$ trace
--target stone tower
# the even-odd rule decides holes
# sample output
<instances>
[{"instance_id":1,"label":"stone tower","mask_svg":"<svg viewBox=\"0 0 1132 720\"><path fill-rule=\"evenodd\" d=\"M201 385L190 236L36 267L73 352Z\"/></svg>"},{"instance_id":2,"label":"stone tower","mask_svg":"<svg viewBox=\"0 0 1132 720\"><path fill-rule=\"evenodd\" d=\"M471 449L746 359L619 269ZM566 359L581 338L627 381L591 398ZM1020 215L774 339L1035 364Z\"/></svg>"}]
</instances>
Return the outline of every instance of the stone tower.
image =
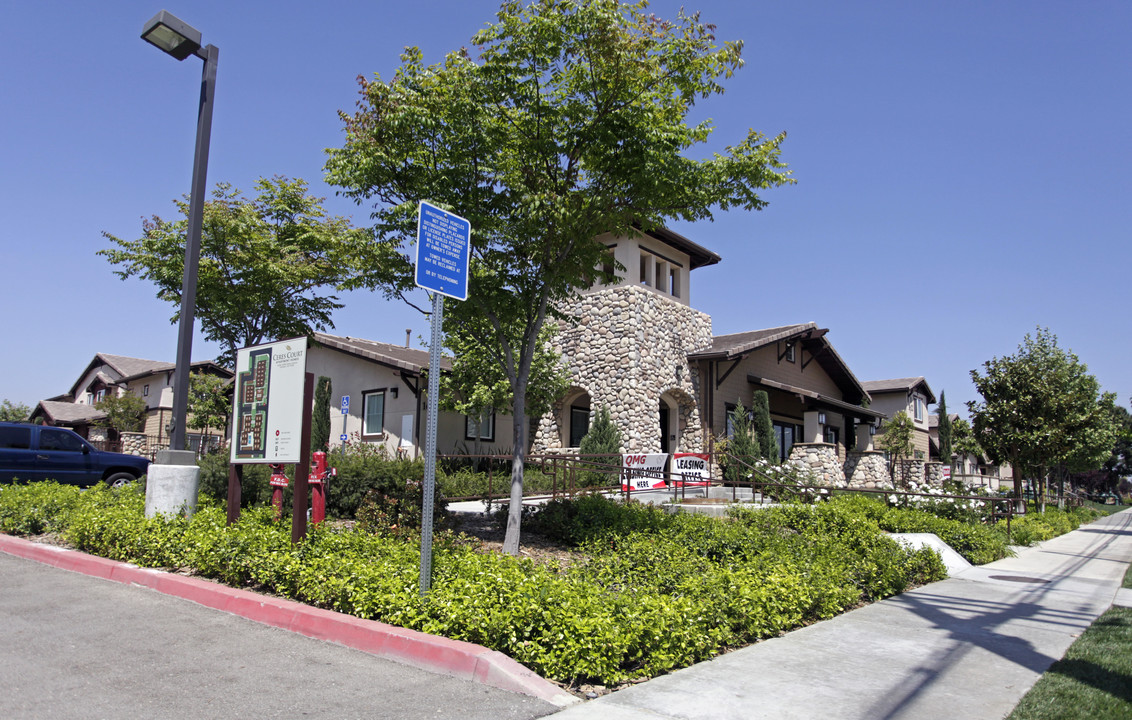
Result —
<instances>
[{"instance_id":1,"label":"stone tower","mask_svg":"<svg viewBox=\"0 0 1132 720\"><path fill-rule=\"evenodd\" d=\"M562 308L573 320L561 323L556 348L569 368L573 383L569 391L539 423L531 447L537 452L576 448L598 408L607 407L620 431L625 452L699 452L705 450L700 411L699 377L689 366L687 353L709 346L712 341L711 317L690 307L690 271L720 261L718 255L671 231L663 229L635 236L604 239L624 269L614 285L598 285L583 294L571 307Z\"/></svg>"}]
</instances>

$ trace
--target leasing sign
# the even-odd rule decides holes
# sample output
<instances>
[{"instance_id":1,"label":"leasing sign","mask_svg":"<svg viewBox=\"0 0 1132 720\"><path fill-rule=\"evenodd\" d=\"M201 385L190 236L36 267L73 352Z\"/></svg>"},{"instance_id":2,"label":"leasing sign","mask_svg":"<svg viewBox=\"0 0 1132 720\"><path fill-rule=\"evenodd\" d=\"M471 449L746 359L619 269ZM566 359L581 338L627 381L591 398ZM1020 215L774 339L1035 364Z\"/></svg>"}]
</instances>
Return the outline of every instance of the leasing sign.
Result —
<instances>
[{"instance_id":1,"label":"leasing sign","mask_svg":"<svg viewBox=\"0 0 1132 720\"><path fill-rule=\"evenodd\" d=\"M699 485L710 483L710 476L709 455L701 453L674 453L672 473L678 486L682 483Z\"/></svg>"},{"instance_id":2,"label":"leasing sign","mask_svg":"<svg viewBox=\"0 0 1132 720\"><path fill-rule=\"evenodd\" d=\"M639 490L663 488L668 487L665 478L665 469L668 457L668 453L652 453L648 454L623 454L622 477L622 490Z\"/></svg>"}]
</instances>

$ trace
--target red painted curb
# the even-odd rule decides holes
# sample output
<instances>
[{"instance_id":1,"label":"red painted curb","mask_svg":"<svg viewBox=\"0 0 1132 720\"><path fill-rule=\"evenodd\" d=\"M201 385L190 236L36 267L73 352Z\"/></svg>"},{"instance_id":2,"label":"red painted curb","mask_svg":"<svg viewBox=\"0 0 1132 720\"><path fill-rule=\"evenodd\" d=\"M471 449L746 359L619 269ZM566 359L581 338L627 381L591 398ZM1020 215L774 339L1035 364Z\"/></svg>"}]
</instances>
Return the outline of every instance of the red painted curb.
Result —
<instances>
[{"instance_id":1,"label":"red painted curb","mask_svg":"<svg viewBox=\"0 0 1132 720\"><path fill-rule=\"evenodd\" d=\"M331 642L422 669L538 698L561 707L577 703L578 699L502 653L471 643L454 640L347 615L208 581L119 562L60 547L36 543L0 533L0 552L87 575L125 584L137 585L309 637Z\"/></svg>"}]
</instances>

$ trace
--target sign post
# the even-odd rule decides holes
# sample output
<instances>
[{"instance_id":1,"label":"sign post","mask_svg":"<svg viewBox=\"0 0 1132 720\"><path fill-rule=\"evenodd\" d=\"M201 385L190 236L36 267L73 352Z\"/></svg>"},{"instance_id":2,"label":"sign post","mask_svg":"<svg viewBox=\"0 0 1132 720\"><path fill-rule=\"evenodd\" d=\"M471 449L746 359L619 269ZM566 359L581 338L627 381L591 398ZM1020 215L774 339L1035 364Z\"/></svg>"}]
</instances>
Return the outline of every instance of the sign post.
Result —
<instances>
[{"instance_id":1,"label":"sign post","mask_svg":"<svg viewBox=\"0 0 1132 720\"><path fill-rule=\"evenodd\" d=\"M350 395L343 395L341 401L342 427L342 432L340 436L342 460L345 461L346 452L347 432L347 421L349 412L350 400Z\"/></svg>"},{"instance_id":2,"label":"sign post","mask_svg":"<svg viewBox=\"0 0 1132 720\"><path fill-rule=\"evenodd\" d=\"M432 292L430 355L424 460L425 459L422 512L420 579L420 595L425 597L431 586L433 518L435 490L436 445L440 365L442 343L443 295L462 301L467 299L470 246L470 223L465 219L422 201L419 206L415 285Z\"/></svg>"}]
</instances>

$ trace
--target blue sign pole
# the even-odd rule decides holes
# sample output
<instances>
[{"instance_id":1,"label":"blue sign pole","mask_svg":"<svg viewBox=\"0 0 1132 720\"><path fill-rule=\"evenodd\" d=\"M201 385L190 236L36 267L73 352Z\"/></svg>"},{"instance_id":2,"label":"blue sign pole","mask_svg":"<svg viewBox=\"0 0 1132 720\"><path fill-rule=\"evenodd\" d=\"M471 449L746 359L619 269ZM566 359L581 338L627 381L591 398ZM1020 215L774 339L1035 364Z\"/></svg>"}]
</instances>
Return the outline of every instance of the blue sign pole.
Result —
<instances>
[{"instance_id":1,"label":"blue sign pole","mask_svg":"<svg viewBox=\"0 0 1132 720\"><path fill-rule=\"evenodd\" d=\"M421 534L420 593L423 598L428 592L431 585L433 520L439 383L442 336L443 296L463 301L467 299L470 249L470 223L465 219L422 201L419 206L416 273L415 281L418 286L433 292L431 322L430 366L428 384L426 432L424 454L424 473Z\"/></svg>"}]
</instances>

